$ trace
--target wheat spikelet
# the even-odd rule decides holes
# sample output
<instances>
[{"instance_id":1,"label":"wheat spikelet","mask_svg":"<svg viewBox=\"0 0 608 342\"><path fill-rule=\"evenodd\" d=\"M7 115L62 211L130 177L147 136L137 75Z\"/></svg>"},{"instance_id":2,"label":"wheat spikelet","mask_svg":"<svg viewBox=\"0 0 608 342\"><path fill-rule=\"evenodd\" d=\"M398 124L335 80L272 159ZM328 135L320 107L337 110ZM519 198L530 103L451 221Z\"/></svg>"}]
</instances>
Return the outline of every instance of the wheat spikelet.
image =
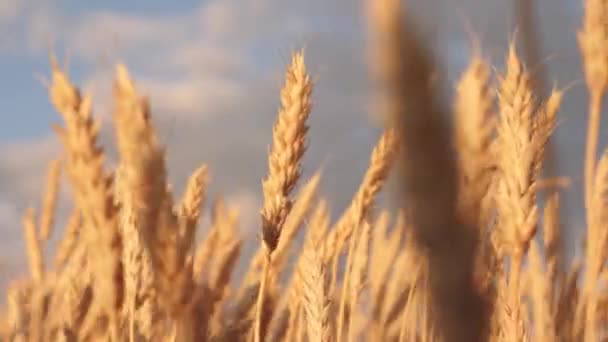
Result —
<instances>
[{"instance_id":1,"label":"wheat spikelet","mask_svg":"<svg viewBox=\"0 0 608 342\"><path fill-rule=\"evenodd\" d=\"M359 300L363 289L366 284L368 275L369 253L371 238L371 232L372 226L366 219L362 224L361 230L359 235L357 238L356 246L353 252L352 270L350 272L349 286L350 288L349 298L350 307L350 317L351 321L348 326L349 332L349 341L357 341L354 316L355 318L359 312Z\"/></svg>"},{"instance_id":2,"label":"wheat spikelet","mask_svg":"<svg viewBox=\"0 0 608 342\"><path fill-rule=\"evenodd\" d=\"M71 213L69 217L66 225L64 230L64 234L58 245L55 257L55 265L56 269L62 269L68 259L73 252L78 242L80 234L81 226L81 218L80 211L76 208L74 208Z\"/></svg>"},{"instance_id":3,"label":"wheat spikelet","mask_svg":"<svg viewBox=\"0 0 608 342\"><path fill-rule=\"evenodd\" d=\"M43 255L40 238L38 234L37 227L35 221L35 213L33 208L29 208L24 215L23 220L24 235L26 243L28 257L29 259L30 272L33 280L38 283L42 282L44 274L44 264Z\"/></svg>"},{"instance_id":4,"label":"wheat spikelet","mask_svg":"<svg viewBox=\"0 0 608 342\"><path fill-rule=\"evenodd\" d=\"M554 314L552 310L551 299L551 286L550 279L547 275L542 263L542 258L539 247L535 240L530 243L530 251L528 255L529 265L528 278L530 296L532 299L533 317L532 321L534 325L534 341L556 341L557 337L555 329Z\"/></svg>"},{"instance_id":5,"label":"wheat spikelet","mask_svg":"<svg viewBox=\"0 0 608 342\"><path fill-rule=\"evenodd\" d=\"M15 283L11 285L7 291L7 304L8 302L7 322L11 329L12 341L19 342L24 342L28 341L28 332L27 328L28 324L28 312L27 308L31 289L29 289L22 284L18 283Z\"/></svg>"},{"instance_id":6,"label":"wheat spikelet","mask_svg":"<svg viewBox=\"0 0 608 342\"><path fill-rule=\"evenodd\" d=\"M558 193L552 193L546 201L543 216L543 236L544 248L547 260L547 270L548 276L551 280L551 283L559 284L562 280L563 266L563 249L561 236L560 207L560 199Z\"/></svg>"},{"instance_id":7,"label":"wheat spikelet","mask_svg":"<svg viewBox=\"0 0 608 342\"><path fill-rule=\"evenodd\" d=\"M311 237L310 241L304 249L299 262L299 278L302 284L303 305L307 327L308 338L313 341L327 342L331 341L331 328L329 323L330 319L329 300L327 293L327 276L322 258L322 251L318 238ZM317 227L311 227L314 231Z\"/></svg>"},{"instance_id":8,"label":"wheat spikelet","mask_svg":"<svg viewBox=\"0 0 608 342\"><path fill-rule=\"evenodd\" d=\"M129 338L137 340L142 338L151 339L153 332L152 327L158 319L158 314L154 309L153 302L157 300L154 285L154 275L149 250L145 248L144 242L140 231L132 198L132 193L128 187L124 175L124 167L120 164L115 173L115 198L121 207L120 218L120 231L124 242L122 255L125 277L125 305L123 309L123 314L129 328Z\"/></svg>"},{"instance_id":9,"label":"wheat spikelet","mask_svg":"<svg viewBox=\"0 0 608 342\"><path fill-rule=\"evenodd\" d=\"M205 192L208 180L208 171L206 166L202 166L195 171L190 177L178 209L178 214L180 221L181 239L186 242L190 241L194 243L196 230L201 214L201 209L205 196Z\"/></svg>"},{"instance_id":10,"label":"wheat spikelet","mask_svg":"<svg viewBox=\"0 0 608 342\"><path fill-rule=\"evenodd\" d=\"M352 313L352 308L349 307L349 301L351 293L351 288L353 288L352 280L356 279L353 275L353 265L357 250L357 239L365 218L360 217L357 221L353 222L352 237L349 241L344 272L343 279L340 291L340 299L338 308L338 312L336 328L336 339L341 342L346 323L350 322L346 319L351 317ZM361 213L360 207L353 212L357 213ZM332 280L330 284L330 289L335 286ZM356 202L356 204L361 205L361 202Z\"/></svg>"},{"instance_id":11,"label":"wheat spikelet","mask_svg":"<svg viewBox=\"0 0 608 342\"><path fill-rule=\"evenodd\" d=\"M315 208L312 212L309 220L307 223L307 230L303 248L302 249L295 264L296 266L296 271L300 269L300 264L304 255L304 251L314 245L319 253L323 254L324 248L323 239L325 238L329 223L329 211L327 201L323 199L320 199ZM299 272L293 272L289 282L285 289L287 294L284 298L291 312L299 306L302 289L301 288L302 283ZM324 268L326 266L324 262L323 264Z\"/></svg>"},{"instance_id":12,"label":"wheat spikelet","mask_svg":"<svg viewBox=\"0 0 608 342\"><path fill-rule=\"evenodd\" d=\"M287 261L288 253L293 241L303 224L302 224L307 217L314 201L315 201L321 178L321 171L317 171L300 189L288 216L287 216L282 230L281 237L273 254L272 263L272 267L275 272L281 272L284 268Z\"/></svg>"},{"instance_id":13,"label":"wheat spikelet","mask_svg":"<svg viewBox=\"0 0 608 342\"><path fill-rule=\"evenodd\" d=\"M92 296L91 285L92 281L91 272L88 265L86 244L80 242L77 243L66 262L59 277L56 282L56 289L57 295L53 298L52 307L61 307L61 315L56 315L60 325L65 332L75 336L79 335L80 330L86 318L97 313L90 311Z\"/></svg>"},{"instance_id":14,"label":"wheat spikelet","mask_svg":"<svg viewBox=\"0 0 608 342\"><path fill-rule=\"evenodd\" d=\"M557 89L553 89L548 97L537 111L533 121L533 128L534 134L532 139L534 154L534 174L538 177L542 171L542 167L544 163L545 151L551 136L555 131L557 124L557 113L560 109L563 97L563 92Z\"/></svg>"},{"instance_id":15,"label":"wheat spikelet","mask_svg":"<svg viewBox=\"0 0 608 342\"><path fill-rule=\"evenodd\" d=\"M61 165L59 160L54 160L48 165L46 184L43 201L42 202L42 209L39 222L40 236L41 241L47 241L52 233L57 199L59 187L59 183L61 172Z\"/></svg>"},{"instance_id":16,"label":"wheat spikelet","mask_svg":"<svg viewBox=\"0 0 608 342\"><path fill-rule=\"evenodd\" d=\"M368 277L369 281L370 295L373 301L371 310L372 320L372 334L373 338L383 340L388 339L388 322L383 314L385 309L395 298L387 298L387 290L390 283L392 270L395 262L403 247L403 230L400 226L403 220L402 213L399 214L395 225L389 233L390 216L388 211L384 210L378 217L373 226L372 231L371 248L369 273Z\"/></svg>"},{"instance_id":17,"label":"wheat spikelet","mask_svg":"<svg viewBox=\"0 0 608 342\"><path fill-rule=\"evenodd\" d=\"M307 216L314 200L315 200L321 177L321 172L317 171L299 190L299 191L289 214L286 218L282 231L281 237L273 254L272 263L273 270L279 274L285 266L287 255L294 239L302 226L302 223ZM264 248L260 248L253 257L246 275L243 285L248 286L259 280L259 271L263 265L266 252Z\"/></svg>"},{"instance_id":18,"label":"wheat spikelet","mask_svg":"<svg viewBox=\"0 0 608 342\"><path fill-rule=\"evenodd\" d=\"M201 242L195 250L193 258L193 275L195 283L200 283L203 273L207 271L213 253L218 246L218 237L219 233L216 228L218 225L214 224L209 232L208 236L203 240Z\"/></svg>"}]
</instances>

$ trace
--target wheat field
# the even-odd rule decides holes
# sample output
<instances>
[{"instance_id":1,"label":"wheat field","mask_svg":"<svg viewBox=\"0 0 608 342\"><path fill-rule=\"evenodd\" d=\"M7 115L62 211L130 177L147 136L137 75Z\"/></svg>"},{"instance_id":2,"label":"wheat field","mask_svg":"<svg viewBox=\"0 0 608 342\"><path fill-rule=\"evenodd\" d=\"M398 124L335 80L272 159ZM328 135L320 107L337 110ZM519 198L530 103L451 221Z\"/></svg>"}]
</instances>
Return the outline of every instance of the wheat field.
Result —
<instances>
[{"instance_id":1,"label":"wheat field","mask_svg":"<svg viewBox=\"0 0 608 342\"><path fill-rule=\"evenodd\" d=\"M386 127L369 157L369 166L344 213L333 219L320 187L321 169L307 180L302 177L302 161L308 146L308 117L316 112L313 103L315 84L307 68L304 51L295 51L286 70L268 156L268 172L261 185L264 202L260 209L259 248L250 260L241 261L238 208L228 207L222 200L209 201L205 195L210 176L204 161L191 175L182 195L175 195L168 183L165 149L154 127L153 110L147 97L141 94L124 64L116 65L113 86L113 124L120 163L112 170L98 141L99 123L92 112L92 95L82 93L52 55L48 97L63 123L54 127L63 151L48 167L45 192L39 210L29 209L23 214L23 234L27 249L29 277L13 280L7 292L7 306L0 319L2 341L396 341L586 341L608 341L608 150L598 158L600 118L608 82L608 2L600 0L584 0L584 19L578 37L588 98L588 127L584 166L584 203L586 222L584 253L568 259L560 218L560 179L542 179L545 154L558 121L561 102L568 92L556 86L547 96L536 91L534 76L521 60L514 40L504 58L506 67L495 72L478 45L455 87L454 104L446 110L432 79L437 66L428 44L417 36L398 0L368 1L367 11L370 34L371 75L378 88L376 102ZM59 184L64 179L69 184L73 210L61 233L54 227ZM378 206L376 202L381 191L396 193L398 211ZM52 235L61 234L53 259L45 257ZM203 215L211 215L205 236L197 238ZM234 275L238 262L249 264L244 275ZM387 187L389 175L397 179L393 189Z\"/></svg>"}]
</instances>

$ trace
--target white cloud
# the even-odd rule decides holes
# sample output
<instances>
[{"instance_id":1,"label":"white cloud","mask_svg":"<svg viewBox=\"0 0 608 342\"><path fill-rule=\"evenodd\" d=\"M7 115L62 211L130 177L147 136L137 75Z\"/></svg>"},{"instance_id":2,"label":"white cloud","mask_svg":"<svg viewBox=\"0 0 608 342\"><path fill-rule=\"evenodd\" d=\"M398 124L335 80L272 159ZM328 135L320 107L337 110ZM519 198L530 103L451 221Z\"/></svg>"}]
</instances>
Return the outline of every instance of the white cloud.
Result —
<instances>
[{"instance_id":1,"label":"white cloud","mask_svg":"<svg viewBox=\"0 0 608 342\"><path fill-rule=\"evenodd\" d=\"M157 80L142 80L141 85L142 91L150 96L151 100L156 112L160 115L188 115L192 116L197 114L199 118L208 117L212 114L218 115L228 106L234 101L238 103L245 94L246 89L239 83L234 81L218 78L199 79L183 79L175 81Z\"/></svg>"},{"instance_id":2,"label":"white cloud","mask_svg":"<svg viewBox=\"0 0 608 342\"><path fill-rule=\"evenodd\" d=\"M18 14L22 6L22 1L18 0L3 0L5 1L0 2L0 20L5 20L13 18Z\"/></svg>"},{"instance_id":3,"label":"white cloud","mask_svg":"<svg viewBox=\"0 0 608 342\"><path fill-rule=\"evenodd\" d=\"M233 208L238 210L239 214L239 221L241 233L245 239L250 239L258 234L258 225L260 221L259 210L261 203L260 196L256 196L252 191L245 190L232 194L226 198L227 207L231 209Z\"/></svg>"}]
</instances>

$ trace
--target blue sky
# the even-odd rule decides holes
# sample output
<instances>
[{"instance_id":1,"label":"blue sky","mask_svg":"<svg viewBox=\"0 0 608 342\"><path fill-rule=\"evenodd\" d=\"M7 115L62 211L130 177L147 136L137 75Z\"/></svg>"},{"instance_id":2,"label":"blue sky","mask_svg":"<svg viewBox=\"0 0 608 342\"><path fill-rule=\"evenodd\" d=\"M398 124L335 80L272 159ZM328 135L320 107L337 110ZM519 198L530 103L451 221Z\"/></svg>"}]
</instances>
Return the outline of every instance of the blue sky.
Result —
<instances>
[{"instance_id":1,"label":"blue sky","mask_svg":"<svg viewBox=\"0 0 608 342\"><path fill-rule=\"evenodd\" d=\"M166 138L171 180L179 191L190 171L202 163L209 164L212 178L211 195L223 194L231 205L241 210L244 234L255 234L260 194L260 180L266 171L265 157L277 108L283 71L294 48L305 48L307 64L317 83L314 93L315 106L311 115L311 145L305 160L306 177L324 164L323 192L337 213L344 207L355 190L366 167L369 153L379 132L370 118L365 42L365 23L360 0L249 0L163 1L159 0L103 1L2 0L0 6L0 98L3 118L0 133L0 248L12 270L16 269L22 259L19 217L27 206L37 207L46 163L59 155L58 145L49 126L58 119L48 102L45 89L38 77L48 75L48 49L50 41L63 61L67 51L71 57L69 71L76 83L94 94L95 114L103 121L102 140L112 156L110 111L113 64L118 61L125 62L142 92L150 95L154 118L161 136ZM575 33L580 21L580 0L539 0L544 52L552 81L561 86L575 84L568 92L561 115L557 144L566 158L560 161L560 172L572 178L576 183L565 202L574 208L569 212L575 226L580 224L578 187L584 135L585 93L582 85ZM435 32L448 80L453 80L466 63L470 36L465 29L467 25L480 35L484 52L499 72L508 40L517 25L508 0L465 0L421 1L408 0L415 19L425 32ZM65 188L59 216L70 210Z\"/></svg>"},{"instance_id":2,"label":"blue sky","mask_svg":"<svg viewBox=\"0 0 608 342\"><path fill-rule=\"evenodd\" d=\"M3 76L0 82L0 89L3 89L0 100L11 119L9 124L0 126L0 143L33 138L48 132L50 123L55 119L54 114L46 101L45 88L38 79L38 75L44 75L48 68L48 60L42 46L38 46L33 49L17 41L10 43L9 47L5 48L0 56L0 68ZM203 2L186 0L174 1L165 1L157 0L145 1L145 7L141 1L132 2L111 0L100 2L87 2L72 0L64 1L48 2L52 8L66 18L76 18L85 13L106 12L119 13L123 15L141 16L148 17L180 14L197 8ZM16 0L14 6L23 6L17 10L20 15L5 19L6 22L15 21L27 16L27 12L36 6L36 1L27 2ZM27 35L27 25L11 23L5 35L21 38ZM77 60L69 69L72 75L77 78L83 73ZM68 46L60 45L61 47L68 48Z\"/></svg>"}]
</instances>

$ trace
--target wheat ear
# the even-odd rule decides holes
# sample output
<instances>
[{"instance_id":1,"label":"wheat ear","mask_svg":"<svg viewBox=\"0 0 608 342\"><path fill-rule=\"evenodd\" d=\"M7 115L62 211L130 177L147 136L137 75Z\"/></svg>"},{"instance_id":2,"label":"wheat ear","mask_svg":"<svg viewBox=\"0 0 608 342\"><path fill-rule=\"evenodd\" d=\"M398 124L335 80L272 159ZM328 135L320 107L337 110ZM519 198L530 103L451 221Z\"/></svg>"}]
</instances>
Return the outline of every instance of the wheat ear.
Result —
<instances>
[{"instance_id":1,"label":"wheat ear","mask_svg":"<svg viewBox=\"0 0 608 342\"><path fill-rule=\"evenodd\" d=\"M179 233L177 217L172 211L173 205L172 197L167 188L167 179L163 149L160 144L152 123L148 100L139 94L124 65L118 65L116 69L116 77L114 85L114 94L115 102L114 119L118 146L125 185L131 191L130 200L133 210L133 217L146 247L149 251L154 272L156 286L159 292L159 298L165 310L175 317L182 313L187 299L184 296L191 284L190 268L185 267L186 258L190 250L191 241L185 241Z\"/></svg>"},{"instance_id":2,"label":"wheat ear","mask_svg":"<svg viewBox=\"0 0 608 342\"><path fill-rule=\"evenodd\" d=\"M312 83L305 66L303 52L294 53L291 63L286 73L285 83L281 92L281 107L273 129L273 143L268 159L268 176L262 183L264 198L264 204L261 211L262 227L262 239L266 254L257 304L254 332L255 342L260 342L262 338L262 317L264 298L270 270L271 255L277 247L283 225L292 205L290 194L296 185L301 173L300 163L307 146L306 134L308 130L307 121L312 105L311 101Z\"/></svg>"},{"instance_id":3,"label":"wheat ear","mask_svg":"<svg viewBox=\"0 0 608 342\"><path fill-rule=\"evenodd\" d=\"M589 110L587 140L586 144L584 172L585 178L585 206L587 210L588 230L587 235L588 245L593 245L601 233L593 222L593 216L598 214L592 212L594 207L593 198L596 191L593 187L595 181L597 150L602 106L608 82L608 2L601 0L586 0L584 7L583 29L578 33L579 44L583 59L583 68L586 78L587 87L589 91ZM588 297L587 314L592 317L585 317L585 328L584 335L586 341L597 340L597 333L595 325L595 305L593 297ZM587 252L588 257L593 258L598 257ZM586 260L587 264L595 261Z\"/></svg>"},{"instance_id":4,"label":"wheat ear","mask_svg":"<svg viewBox=\"0 0 608 342\"><path fill-rule=\"evenodd\" d=\"M91 109L91 97L87 95L83 97L75 86L71 84L67 75L60 69L53 55L51 59L52 71L52 79L49 90L51 103L63 118L65 127L54 126L63 144L66 157L65 168L73 190L75 201L80 210L87 229L83 230L82 235L87 246L93 269L97 276L95 284L95 304L108 313L114 331L116 324L116 314L122 305L123 297L123 278L121 258L122 243L118 226L118 209L113 198L112 185L113 179L104 169L104 155L102 149L97 145L99 126L92 116Z\"/></svg>"},{"instance_id":5,"label":"wheat ear","mask_svg":"<svg viewBox=\"0 0 608 342\"><path fill-rule=\"evenodd\" d=\"M382 105L388 124L398 128L400 140L402 194L403 204L412 209L412 222L416 239L426 252L429 263L429 289L433 304L431 313L438 323L435 327L438 334L453 341L481 341L486 324L484 303L473 284L474 257L478 238L476 228L466 226L458 218L456 209L457 195L456 166L450 146L450 137L442 121L442 114L437 105L430 82L433 71L430 55L423 45L421 40L413 34L412 28L407 26L398 0L369 1L370 22L375 43L373 50L375 74L383 90Z\"/></svg>"}]
</instances>

